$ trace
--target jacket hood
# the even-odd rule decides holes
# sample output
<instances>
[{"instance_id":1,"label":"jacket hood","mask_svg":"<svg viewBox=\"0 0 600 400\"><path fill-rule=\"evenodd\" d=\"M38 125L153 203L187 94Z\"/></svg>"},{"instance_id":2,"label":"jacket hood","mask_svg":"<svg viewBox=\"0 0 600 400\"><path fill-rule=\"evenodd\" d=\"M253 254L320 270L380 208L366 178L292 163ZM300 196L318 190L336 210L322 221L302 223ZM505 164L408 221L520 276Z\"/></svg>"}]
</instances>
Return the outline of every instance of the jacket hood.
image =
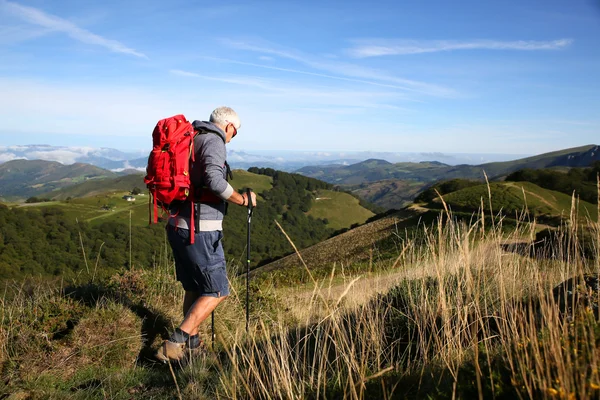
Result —
<instances>
[{"instance_id":1,"label":"jacket hood","mask_svg":"<svg viewBox=\"0 0 600 400\"><path fill-rule=\"evenodd\" d=\"M192 124L193 128L198 131L207 132L211 132L217 134L222 138L225 143L226 139L226 136L224 131L220 128L211 122L195 120Z\"/></svg>"}]
</instances>

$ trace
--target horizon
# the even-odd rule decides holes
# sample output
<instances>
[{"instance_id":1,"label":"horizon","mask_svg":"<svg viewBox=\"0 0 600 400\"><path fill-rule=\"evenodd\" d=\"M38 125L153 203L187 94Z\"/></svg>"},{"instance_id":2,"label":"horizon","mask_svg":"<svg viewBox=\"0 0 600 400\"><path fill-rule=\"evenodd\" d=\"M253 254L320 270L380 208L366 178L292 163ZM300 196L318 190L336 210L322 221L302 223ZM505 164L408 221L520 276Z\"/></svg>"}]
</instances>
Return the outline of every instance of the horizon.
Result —
<instances>
[{"instance_id":1,"label":"horizon","mask_svg":"<svg viewBox=\"0 0 600 400\"><path fill-rule=\"evenodd\" d=\"M472 154L539 154L596 142L600 128L599 68L600 6L592 1L509 2L486 4L467 0L450 4L439 0L429 4L397 4L393 2L328 4L314 2L233 4L208 7L187 0L169 4L152 0L139 5L111 0L98 5L40 0L14 1L0 0L0 56L4 61L0 69L0 86L4 95L0 101L0 145L19 145L23 138L56 146L124 148L140 151L151 147L151 132L158 119L183 112L189 120L206 119L214 107L226 104L237 110L243 123L239 135L227 148L237 151L282 151L287 148L299 151L433 153ZM166 20L175 21L166 29L160 29Z\"/></svg>"},{"instance_id":2,"label":"horizon","mask_svg":"<svg viewBox=\"0 0 600 400\"><path fill-rule=\"evenodd\" d=\"M307 166L340 165L350 165L359 163L369 160L382 160L392 163L407 163L438 162L448 165L479 165L497 162L509 162L549 153L526 154L482 153L398 152L351 151L349 152L286 150L256 150L252 151L227 149L228 159L233 168L268 167L290 171ZM0 146L0 164L15 160L35 160L54 161L67 165L75 163L87 163L112 170L133 169L145 168L145 161L150 151L132 151L107 147L99 148L87 146L54 146L46 144L33 144L29 145ZM561 152L599 145L585 145L572 148L555 150Z\"/></svg>"}]
</instances>

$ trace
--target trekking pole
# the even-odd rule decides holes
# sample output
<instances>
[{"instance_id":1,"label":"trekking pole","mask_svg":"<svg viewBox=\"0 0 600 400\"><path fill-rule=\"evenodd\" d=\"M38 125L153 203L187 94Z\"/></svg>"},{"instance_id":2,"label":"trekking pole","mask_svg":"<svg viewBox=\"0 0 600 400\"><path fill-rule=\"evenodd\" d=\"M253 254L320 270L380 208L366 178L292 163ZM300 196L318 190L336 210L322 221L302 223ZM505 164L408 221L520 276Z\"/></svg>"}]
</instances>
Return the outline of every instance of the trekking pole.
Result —
<instances>
[{"instance_id":1,"label":"trekking pole","mask_svg":"<svg viewBox=\"0 0 600 400\"><path fill-rule=\"evenodd\" d=\"M249 293L250 289L249 284L250 258L250 234L251 222L253 207L251 195L251 189L247 188L248 209L247 232L247 257L246 290L246 330L248 333L249 329Z\"/></svg>"},{"instance_id":2,"label":"trekking pole","mask_svg":"<svg viewBox=\"0 0 600 400\"><path fill-rule=\"evenodd\" d=\"M214 315L214 311L212 311L211 314L211 331L212 335L211 340L211 346L213 353L214 351L215 334Z\"/></svg>"}]
</instances>

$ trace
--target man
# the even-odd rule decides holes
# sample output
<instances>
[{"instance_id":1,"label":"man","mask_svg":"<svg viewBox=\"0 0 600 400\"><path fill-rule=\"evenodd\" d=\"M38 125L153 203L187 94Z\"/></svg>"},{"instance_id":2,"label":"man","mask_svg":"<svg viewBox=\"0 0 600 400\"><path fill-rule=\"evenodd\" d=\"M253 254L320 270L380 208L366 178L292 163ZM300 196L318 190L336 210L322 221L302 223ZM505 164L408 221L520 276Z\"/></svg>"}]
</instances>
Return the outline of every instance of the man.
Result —
<instances>
[{"instance_id":1,"label":"man","mask_svg":"<svg viewBox=\"0 0 600 400\"><path fill-rule=\"evenodd\" d=\"M184 320L156 352L156 358L164 362L173 361L182 361L190 350L198 349L202 343L199 336L199 326L229 294L229 285L226 272L226 263L222 245L222 223L228 201L246 207L249 201L256 207L256 196L252 192L249 200L246 193L238 194L227 181L229 168L226 162L226 145L236 136L241 124L237 113L229 107L219 107L212 112L209 121L194 121L192 125L198 134L194 138L195 160L191 168L190 177L194 188L195 210L193 218L195 224L195 244L190 244L190 220L191 208L188 202L172 205L171 214L166 228L168 238L174 254L177 278L181 283L185 291L183 307Z\"/></svg>"}]
</instances>

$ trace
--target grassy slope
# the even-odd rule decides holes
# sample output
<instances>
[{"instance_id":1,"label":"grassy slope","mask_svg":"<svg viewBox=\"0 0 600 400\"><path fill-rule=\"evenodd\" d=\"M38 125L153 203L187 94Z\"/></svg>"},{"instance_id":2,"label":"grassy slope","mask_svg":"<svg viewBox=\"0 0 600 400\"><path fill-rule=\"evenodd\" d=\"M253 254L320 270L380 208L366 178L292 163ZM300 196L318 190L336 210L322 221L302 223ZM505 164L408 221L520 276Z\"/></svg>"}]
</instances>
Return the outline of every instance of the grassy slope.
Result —
<instances>
[{"instance_id":1,"label":"grassy slope","mask_svg":"<svg viewBox=\"0 0 600 400\"><path fill-rule=\"evenodd\" d=\"M362 184L357 187L353 187L352 191L360 197L372 203L388 209L400 209L411 203L414 198L426 185L426 183L413 180L386 180Z\"/></svg>"},{"instance_id":2,"label":"grassy slope","mask_svg":"<svg viewBox=\"0 0 600 400\"><path fill-rule=\"evenodd\" d=\"M58 200L64 200L71 196L71 198L92 196L108 192L117 191L121 192L123 191L130 192L135 186L143 190L145 189L145 185L143 181L144 175L142 174L132 174L130 175L108 179L100 179L81 183L48 193L45 196Z\"/></svg>"},{"instance_id":3,"label":"grassy slope","mask_svg":"<svg viewBox=\"0 0 600 400\"><path fill-rule=\"evenodd\" d=\"M371 222L336 236L305 249L301 253L304 260L311 269L324 267L329 268L335 263L342 263L348 267L349 263L363 262L369 259L375 243L382 239L390 237L398 229L402 230L406 227L415 225L419 215L418 211L406 209L398 212L393 215ZM295 253L256 269L252 274L263 275L276 272L284 274L289 274L291 270L303 270L303 264Z\"/></svg>"},{"instance_id":4,"label":"grassy slope","mask_svg":"<svg viewBox=\"0 0 600 400\"><path fill-rule=\"evenodd\" d=\"M528 209L536 215L553 216L569 216L571 208L571 197L562 193L545 189L528 182L504 182L500 183L491 183L490 187L492 199L492 207L495 212L502 210L507 215L514 215L524 209L526 204ZM481 198L485 208L489 211L488 189L486 185L479 185L454 192L443 196L445 202L452 207L462 210L470 210L475 211L481 207ZM581 219L589 215L593 220L597 220L597 207L584 201L579 201L579 215Z\"/></svg>"},{"instance_id":5,"label":"grassy slope","mask_svg":"<svg viewBox=\"0 0 600 400\"><path fill-rule=\"evenodd\" d=\"M136 225L148 224L148 203L150 199L148 195L138 195L135 202L127 202L121 198L135 187L145 188L142 175L129 175L113 179L100 180L93 182L86 182L55 192L53 197L61 201L23 205L29 207L39 207L58 206L67 209L73 216L92 223L98 223L113 220L120 221L128 224L131 211L131 224ZM330 228L337 229L346 228L356 223L362 223L374 214L358 204L358 200L348 194L331 191L323 191L322 196L329 199L314 202L309 214L318 218L328 218ZM272 178L264 175L260 175L241 170L233 171L234 178L230 183L237 190L249 187L255 192L259 194L272 188ZM111 210L102 210L103 205L109 205ZM67 202L68 197L72 198Z\"/></svg>"},{"instance_id":6,"label":"grassy slope","mask_svg":"<svg viewBox=\"0 0 600 400\"><path fill-rule=\"evenodd\" d=\"M43 207L56 206L64 208L75 217L93 224L108 221L120 221L128 224L131 211L131 224L136 225L148 224L149 220L148 203L151 197L146 193L136 196L136 202L128 202L121 198L136 186L144 190L143 175L128 175L123 177L86 182L54 192L52 197L60 201L22 205L29 207ZM265 176L253 174L242 170L236 170L231 184L236 189L249 186L259 193L270 188L272 184L272 178ZM107 210L102 209L105 204L111 209ZM72 197L69 201L65 201L68 197Z\"/></svg>"},{"instance_id":7,"label":"grassy slope","mask_svg":"<svg viewBox=\"0 0 600 400\"><path fill-rule=\"evenodd\" d=\"M359 205L359 200L352 196L346 193L329 190L319 190L317 196L319 200L315 199L308 214L316 218L327 218L329 222L328 226L337 230L342 228L346 228L356 223L362 224L375 214Z\"/></svg>"},{"instance_id":8,"label":"grassy slope","mask_svg":"<svg viewBox=\"0 0 600 400\"><path fill-rule=\"evenodd\" d=\"M255 174L247 171L241 170L234 170L233 173L234 179L230 183L235 190L250 187L255 193L259 194L264 191L269 191L272 187L272 177L264 175Z\"/></svg>"}]
</instances>

